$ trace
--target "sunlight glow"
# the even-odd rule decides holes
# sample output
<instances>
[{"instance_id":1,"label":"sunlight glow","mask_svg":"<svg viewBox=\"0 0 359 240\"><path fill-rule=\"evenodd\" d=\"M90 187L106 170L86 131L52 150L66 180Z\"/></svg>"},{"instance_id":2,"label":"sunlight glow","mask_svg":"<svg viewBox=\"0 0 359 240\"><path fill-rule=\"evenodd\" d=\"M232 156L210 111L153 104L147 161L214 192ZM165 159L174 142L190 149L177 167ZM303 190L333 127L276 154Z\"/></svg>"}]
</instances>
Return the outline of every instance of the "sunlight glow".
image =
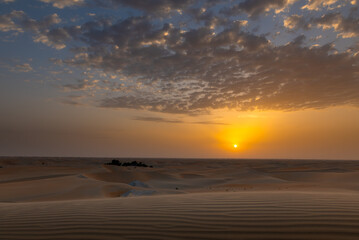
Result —
<instances>
[{"instance_id":1,"label":"sunlight glow","mask_svg":"<svg viewBox=\"0 0 359 240\"><path fill-rule=\"evenodd\" d=\"M264 139L266 135L264 130L266 129L265 124L258 119L254 120L252 119L247 121L242 121L239 123L228 126L223 129L217 133L217 140L220 148L225 150L229 152L239 152L243 153L248 151L250 149L254 148L256 144Z\"/></svg>"}]
</instances>

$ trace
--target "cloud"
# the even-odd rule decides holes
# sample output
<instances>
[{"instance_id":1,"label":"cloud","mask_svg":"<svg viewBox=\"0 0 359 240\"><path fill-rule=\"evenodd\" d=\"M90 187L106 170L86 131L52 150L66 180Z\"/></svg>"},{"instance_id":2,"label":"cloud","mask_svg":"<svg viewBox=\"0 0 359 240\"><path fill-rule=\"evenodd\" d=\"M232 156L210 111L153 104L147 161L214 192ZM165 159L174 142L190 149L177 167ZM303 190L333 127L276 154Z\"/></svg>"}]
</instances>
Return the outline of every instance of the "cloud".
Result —
<instances>
[{"instance_id":1,"label":"cloud","mask_svg":"<svg viewBox=\"0 0 359 240\"><path fill-rule=\"evenodd\" d=\"M211 125L228 125L230 124L220 122L206 121L196 121L198 122L191 122L194 124Z\"/></svg>"},{"instance_id":2,"label":"cloud","mask_svg":"<svg viewBox=\"0 0 359 240\"><path fill-rule=\"evenodd\" d=\"M284 26L289 29L299 29L301 28L307 30L315 26L324 29L322 30L332 29L336 32L338 32L338 37L346 38L359 37L359 18L355 18L354 16L343 17L340 13L329 13L321 16L321 17L306 19L305 20L303 16L295 15L290 16L284 20Z\"/></svg>"},{"instance_id":3,"label":"cloud","mask_svg":"<svg viewBox=\"0 0 359 240\"><path fill-rule=\"evenodd\" d=\"M28 16L24 15L22 21L19 23L21 27L27 30L31 31L35 33L40 33L45 30L46 30L51 26L57 24L61 22L61 20L57 14L55 13L51 15L49 15L38 21L27 17Z\"/></svg>"},{"instance_id":4,"label":"cloud","mask_svg":"<svg viewBox=\"0 0 359 240\"><path fill-rule=\"evenodd\" d=\"M29 63L23 63L25 64L20 64L16 65L14 69L12 70L14 71L25 72L29 72L33 71L33 69Z\"/></svg>"},{"instance_id":5,"label":"cloud","mask_svg":"<svg viewBox=\"0 0 359 240\"><path fill-rule=\"evenodd\" d=\"M256 17L262 14L267 13L273 10L277 13L281 12L287 8L289 6L295 3L298 0L246 0L229 9L227 12L228 13L232 15L237 14L241 12L245 12L246 13L250 16L252 17Z\"/></svg>"},{"instance_id":6,"label":"cloud","mask_svg":"<svg viewBox=\"0 0 359 240\"><path fill-rule=\"evenodd\" d=\"M332 5L338 2L338 0L308 0L308 3L301 8L303 9L319 11L322 7L327 7Z\"/></svg>"},{"instance_id":7,"label":"cloud","mask_svg":"<svg viewBox=\"0 0 359 240\"><path fill-rule=\"evenodd\" d=\"M15 11L15 10L11 12L11 13L3 15L0 15L0 31L5 32L12 31L21 32L23 31L22 28L15 23L14 20L17 19L24 18L22 17L26 14L22 11Z\"/></svg>"},{"instance_id":8,"label":"cloud","mask_svg":"<svg viewBox=\"0 0 359 240\"><path fill-rule=\"evenodd\" d=\"M58 25L61 21L60 17L56 13L45 17L43 19L37 20L30 18L22 11L12 11L10 14L0 15L0 31L4 32L13 31L20 33L27 31L31 32L34 34L33 38L35 42L40 42L48 46L53 47L57 49L61 49L65 47L64 41L70 37L67 33L61 29L57 29L51 30L50 28L54 25Z\"/></svg>"},{"instance_id":9,"label":"cloud","mask_svg":"<svg viewBox=\"0 0 359 240\"><path fill-rule=\"evenodd\" d=\"M75 100L68 99L64 99L60 101L62 104L76 106L82 106L85 105Z\"/></svg>"},{"instance_id":10,"label":"cloud","mask_svg":"<svg viewBox=\"0 0 359 240\"><path fill-rule=\"evenodd\" d=\"M323 108L340 105L359 106L359 70L359 55L356 47L339 52L332 43L308 47L308 40L304 35L296 36L294 30L318 27L318 30L333 28L341 37L358 36L358 21L354 14L345 17L337 13L327 13L322 16L304 17L300 15L292 15L284 19L284 25L289 31L293 40L285 43L272 42L269 35L249 30L247 20L231 17L224 12L217 15L215 9L207 9L199 5L194 8L191 1L107 1L107 3L134 8L147 12L158 13L181 9L190 23L181 24L168 17L147 14L125 18L118 20L111 18L95 18L80 25L60 25L60 18L55 14L39 20L32 19L19 11L3 16L3 31L28 31L33 33L33 40L61 50L69 43L73 46L70 50L71 58L51 61L70 66L98 71L109 76L115 76L99 82L87 75L84 79L68 82L60 86L62 90L80 92L99 107L140 109L157 112L194 114L207 113L215 109L260 110L279 110L288 111L309 108ZM281 12L296 1L279 0L245 1L235 4L233 10L245 12L250 16L254 17L274 11ZM147 118L139 117L135 120L176 122L176 119ZM78 102L73 99L68 99L67 104ZM249 22L258 20L249 18Z\"/></svg>"},{"instance_id":11,"label":"cloud","mask_svg":"<svg viewBox=\"0 0 359 240\"><path fill-rule=\"evenodd\" d=\"M294 110L306 108L322 108L345 104L358 106L359 96L356 90L359 86L358 77L358 58L347 52L340 53L330 44L311 48L303 45L306 40L304 36L300 36L286 45L280 46L273 45L263 36L247 32L239 22L230 23L221 31L216 32L208 25L187 30L183 30L170 24L153 24L148 17L132 17L113 23L105 19L85 23L73 32L63 28L72 39L83 42L81 47L72 49L74 58L62 60L65 64L110 72L127 81L125 85L105 98L96 98L99 107L141 109L159 112L197 114L221 108L229 108L243 110L263 109ZM96 89L92 81L79 81L62 86L67 90L84 91ZM110 85L100 89L112 89Z\"/></svg>"},{"instance_id":12,"label":"cloud","mask_svg":"<svg viewBox=\"0 0 359 240\"><path fill-rule=\"evenodd\" d=\"M284 19L284 27L285 27L289 29L297 29L301 28L307 30L311 28L311 24L305 20L306 19L302 16L294 14Z\"/></svg>"},{"instance_id":13,"label":"cloud","mask_svg":"<svg viewBox=\"0 0 359 240\"><path fill-rule=\"evenodd\" d=\"M60 101L62 104L69 105L78 106L82 106L84 105L81 101L82 98L84 98L84 96L78 95L68 95L60 99Z\"/></svg>"},{"instance_id":14,"label":"cloud","mask_svg":"<svg viewBox=\"0 0 359 240\"><path fill-rule=\"evenodd\" d=\"M81 91L89 89L95 87L97 82L96 80L91 80L93 81L86 79L81 79L83 80L79 80L75 83L67 84L62 85L62 89L65 91Z\"/></svg>"},{"instance_id":15,"label":"cloud","mask_svg":"<svg viewBox=\"0 0 359 240\"><path fill-rule=\"evenodd\" d=\"M0 3L7 3L14 2L16 0L0 0Z\"/></svg>"},{"instance_id":16,"label":"cloud","mask_svg":"<svg viewBox=\"0 0 359 240\"><path fill-rule=\"evenodd\" d=\"M34 37L34 42L40 42L48 46L50 46L58 50L62 49L66 47L65 43L66 41L71 39L72 38L69 33L69 31L68 31L63 28L57 28L55 29L47 30L38 35Z\"/></svg>"},{"instance_id":17,"label":"cloud","mask_svg":"<svg viewBox=\"0 0 359 240\"><path fill-rule=\"evenodd\" d=\"M52 4L52 6L58 8L62 9L66 7L79 6L84 6L86 2L86 0L37 0L44 3ZM0 0L0 3L7 3L14 2L17 0Z\"/></svg>"},{"instance_id":18,"label":"cloud","mask_svg":"<svg viewBox=\"0 0 359 240\"><path fill-rule=\"evenodd\" d=\"M82 6L85 5L85 0L39 0L42 2L52 4L52 6L58 8L62 9L66 7L78 6Z\"/></svg>"},{"instance_id":19,"label":"cloud","mask_svg":"<svg viewBox=\"0 0 359 240\"><path fill-rule=\"evenodd\" d=\"M158 72L141 76L145 79L159 79L164 82L177 82L173 86L169 84L159 87L161 93L145 94L134 96L122 96L103 99L100 106L115 108L131 108L172 113L191 113L220 108L233 108L243 110L263 109L294 110L309 108L322 108L339 105L352 105L359 106L359 95L356 90L359 86L357 69L358 59L346 53L336 54L330 54L335 49L329 45L311 49L300 45L305 40L301 37L286 46L276 47L268 45L254 51L244 50L240 51L232 50L224 50L212 53L209 57L204 49L199 50L203 55L189 56L185 58L177 56L167 58L169 64L159 61L147 62ZM181 94L178 86L178 80L185 84L188 79L194 79L198 81L192 84L193 88L183 88ZM170 97L165 94L168 90L173 93ZM170 76L165 70L172 67ZM139 73L135 71L131 75Z\"/></svg>"},{"instance_id":20,"label":"cloud","mask_svg":"<svg viewBox=\"0 0 359 240\"><path fill-rule=\"evenodd\" d=\"M147 1L139 0L96 0L97 4L104 6L116 6L120 5L130 7L135 9L144 11L148 13L168 13L174 10L179 10L187 7L195 2L194 0L145 0Z\"/></svg>"},{"instance_id":21,"label":"cloud","mask_svg":"<svg viewBox=\"0 0 359 240\"><path fill-rule=\"evenodd\" d=\"M160 117L147 117L140 116L136 117L132 120L141 121L157 122L172 123L184 123L184 121L180 120L168 119Z\"/></svg>"},{"instance_id":22,"label":"cloud","mask_svg":"<svg viewBox=\"0 0 359 240\"><path fill-rule=\"evenodd\" d=\"M226 123L209 121L202 121L188 122L181 120L174 119L170 119L159 117L137 116L139 117L132 118L134 119L132 120L141 121L155 122L164 123L181 123L192 124L211 125L227 125Z\"/></svg>"},{"instance_id":23,"label":"cloud","mask_svg":"<svg viewBox=\"0 0 359 240\"><path fill-rule=\"evenodd\" d=\"M348 38L355 37L359 36L359 18L355 18L350 16L347 18L343 17L341 14L337 13L331 13L324 15L321 17L314 20L317 25L318 26L323 28L324 29L328 29L333 28L335 31L340 33L338 35L344 38Z\"/></svg>"},{"instance_id":24,"label":"cloud","mask_svg":"<svg viewBox=\"0 0 359 240\"><path fill-rule=\"evenodd\" d=\"M93 7L115 8L122 7L128 7L148 13L152 13L161 14L165 13L167 14L173 11L180 11L187 8L187 7L196 3L196 1L192 0L137 0L38 0L38 1L49 4L56 8L62 9L68 7L82 7L80 6ZM215 3L220 1L218 0L206 0L204 5L207 6L213 5ZM6 3L13 2L16 0L0 0L0 4L2 2Z\"/></svg>"}]
</instances>

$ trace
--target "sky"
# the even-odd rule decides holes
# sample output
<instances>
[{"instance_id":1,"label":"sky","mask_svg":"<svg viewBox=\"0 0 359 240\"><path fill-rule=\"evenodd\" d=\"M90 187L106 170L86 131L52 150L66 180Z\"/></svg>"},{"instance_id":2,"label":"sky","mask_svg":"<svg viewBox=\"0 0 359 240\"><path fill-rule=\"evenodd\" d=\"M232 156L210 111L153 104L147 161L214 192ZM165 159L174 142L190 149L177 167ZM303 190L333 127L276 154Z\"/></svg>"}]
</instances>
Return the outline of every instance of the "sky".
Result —
<instances>
[{"instance_id":1,"label":"sky","mask_svg":"<svg viewBox=\"0 0 359 240\"><path fill-rule=\"evenodd\" d=\"M359 159L359 15L358 0L115 0L0 0L0 156L68 156L103 157L232 158Z\"/></svg>"}]
</instances>

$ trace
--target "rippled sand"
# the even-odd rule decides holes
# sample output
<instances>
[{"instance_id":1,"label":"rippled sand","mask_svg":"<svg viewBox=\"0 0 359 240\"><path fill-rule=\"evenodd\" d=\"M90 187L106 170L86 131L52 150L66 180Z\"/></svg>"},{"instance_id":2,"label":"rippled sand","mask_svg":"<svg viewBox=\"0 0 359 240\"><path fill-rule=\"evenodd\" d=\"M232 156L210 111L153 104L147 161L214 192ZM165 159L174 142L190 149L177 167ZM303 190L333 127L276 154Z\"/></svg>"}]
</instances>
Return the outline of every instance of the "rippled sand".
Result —
<instances>
[{"instance_id":1,"label":"rippled sand","mask_svg":"<svg viewBox=\"0 0 359 240\"><path fill-rule=\"evenodd\" d=\"M0 160L0 197L0 239L153 239L337 239L359 239L359 162L351 161L233 160L140 160L154 166L154 168L143 168L108 166L101 164L109 160L93 159L39 159L8 158Z\"/></svg>"}]
</instances>

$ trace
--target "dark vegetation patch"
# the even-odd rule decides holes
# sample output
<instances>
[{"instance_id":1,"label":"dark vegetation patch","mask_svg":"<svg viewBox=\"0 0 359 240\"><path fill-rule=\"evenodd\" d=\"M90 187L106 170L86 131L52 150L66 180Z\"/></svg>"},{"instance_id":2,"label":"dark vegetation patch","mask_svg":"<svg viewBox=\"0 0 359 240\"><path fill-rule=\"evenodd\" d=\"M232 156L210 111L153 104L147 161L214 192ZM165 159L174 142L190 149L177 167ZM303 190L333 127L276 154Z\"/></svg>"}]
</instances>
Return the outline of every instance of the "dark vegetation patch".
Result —
<instances>
[{"instance_id":1,"label":"dark vegetation patch","mask_svg":"<svg viewBox=\"0 0 359 240\"><path fill-rule=\"evenodd\" d=\"M127 167L129 166L140 167L148 167L153 168L153 166L148 166L147 164L140 162L135 161L129 162L123 162L123 163L116 159L114 159L109 163L105 163L105 165L111 165Z\"/></svg>"}]
</instances>

